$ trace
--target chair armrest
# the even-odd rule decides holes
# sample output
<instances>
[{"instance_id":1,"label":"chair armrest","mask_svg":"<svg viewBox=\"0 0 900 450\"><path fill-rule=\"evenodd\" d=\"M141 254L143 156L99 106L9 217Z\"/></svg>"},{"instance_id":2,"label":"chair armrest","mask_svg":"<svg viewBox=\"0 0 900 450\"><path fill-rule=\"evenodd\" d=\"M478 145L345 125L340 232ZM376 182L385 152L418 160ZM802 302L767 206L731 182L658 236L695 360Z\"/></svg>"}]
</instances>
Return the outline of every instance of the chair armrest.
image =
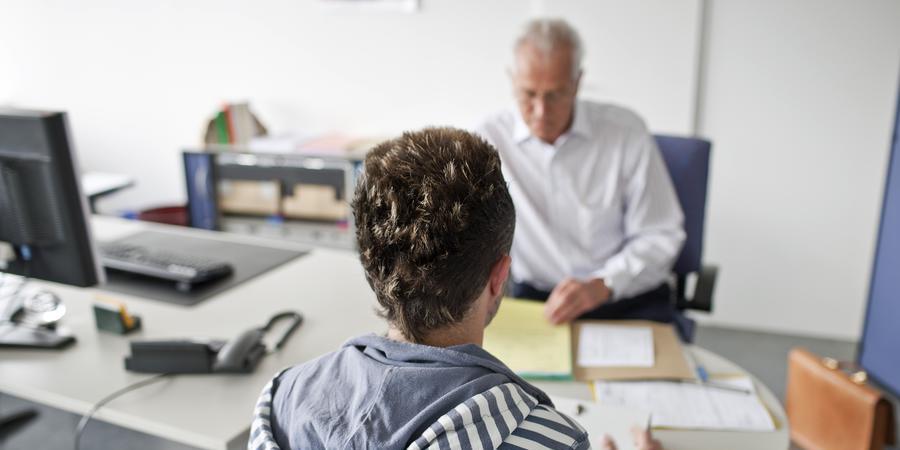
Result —
<instances>
[{"instance_id":1,"label":"chair armrest","mask_svg":"<svg viewBox=\"0 0 900 450\"><path fill-rule=\"evenodd\" d=\"M697 275L697 280L693 296L687 304L688 308L707 312L711 312L713 308L713 294L718 272L718 267L713 265L703 265Z\"/></svg>"}]
</instances>

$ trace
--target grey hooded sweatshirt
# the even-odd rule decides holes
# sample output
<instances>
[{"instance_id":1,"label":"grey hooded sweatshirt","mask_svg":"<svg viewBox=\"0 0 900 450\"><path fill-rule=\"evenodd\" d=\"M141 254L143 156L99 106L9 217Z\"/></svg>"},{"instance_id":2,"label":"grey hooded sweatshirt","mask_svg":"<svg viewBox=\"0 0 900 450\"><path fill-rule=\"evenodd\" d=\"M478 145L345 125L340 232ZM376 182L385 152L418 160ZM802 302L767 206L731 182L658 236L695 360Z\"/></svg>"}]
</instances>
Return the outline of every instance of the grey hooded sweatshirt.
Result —
<instances>
[{"instance_id":1,"label":"grey hooded sweatshirt","mask_svg":"<svg viewBox=\"0 0 900 450\"><path fill-rule=\"evenodd\" d=\"M586 431L571 419L556 411L547 395L522 379L482 348L472 344L443 348L399 342L375 335L367 335L349 340L340 350L282 372L267 385L257 405L248 449L377 449L474 448L483 449L532 448L589 449Z\"/></svg>"}]
</instances>

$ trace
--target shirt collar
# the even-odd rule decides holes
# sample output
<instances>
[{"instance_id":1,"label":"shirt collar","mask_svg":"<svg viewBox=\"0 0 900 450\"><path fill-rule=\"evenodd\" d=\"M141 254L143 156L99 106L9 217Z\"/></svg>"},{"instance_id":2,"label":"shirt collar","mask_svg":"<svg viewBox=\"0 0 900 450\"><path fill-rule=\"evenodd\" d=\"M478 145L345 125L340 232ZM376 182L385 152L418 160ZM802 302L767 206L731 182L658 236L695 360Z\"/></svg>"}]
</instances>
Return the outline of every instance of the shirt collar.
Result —
<instances>
[{"instance_id":1,"label":"shirt collar","mask_svg":"<svg viewBox=\"0 0 900 450\"><path fill-rule=\"evenodd\" d=\"M592 134L589 118L587 116L587 110L583 102L576 100L574 108L574 116L572 125L566 133L586 138L590 138Z\"/></svg>"},{"instance_id":2,"label":"shirt collar","mask_svg":"<svg viewBox=\"0 0 900 450\"><path fill-rule=\"evenodd\" d=\"M572 125L559 139L567 140L570 136L578 136L588 138L591 136L591 129L588 117L586 115L586 109L583 102L576 100L574 108ZM529 139L534 138L518 109L515 109L515 121L513 131L513 137L517 143L521 144Z\"/></svg>"},{"instance_id":3,"label":"shirt collar","mask_svg":"<svg viewBox=\"0 0 900 450\"><path fill-rule=\"evenodd\" d=\"M514 114L515 120L513 128L513 137L518 144L524 143L524 142L532 137L529 129L523 119L520 110L516 107Z\"/></svg>"}]
</instances>

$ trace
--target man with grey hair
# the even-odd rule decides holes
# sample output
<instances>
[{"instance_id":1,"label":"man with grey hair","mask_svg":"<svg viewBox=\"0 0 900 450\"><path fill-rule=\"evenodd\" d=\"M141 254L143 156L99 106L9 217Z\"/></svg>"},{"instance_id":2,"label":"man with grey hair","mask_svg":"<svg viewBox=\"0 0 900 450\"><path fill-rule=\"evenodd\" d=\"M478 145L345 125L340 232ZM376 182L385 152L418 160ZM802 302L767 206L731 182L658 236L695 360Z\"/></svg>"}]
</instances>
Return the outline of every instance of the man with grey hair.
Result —
<instances>
[{"instance_id":1,"label":"man with grey hair","mask_svg":"<svg viewBox=\"0 0 900 450\"><path fill-rule=\"evenodd\" d=\"M545 314L551 323L563 323L579 318L645 319L676 323L683 336L688 335L683 317L672 307L667 279L684 240L683 215L667 171L653 137L640 117L623 107L576 99L582 72L583 45L576 31L561 19L536 19L528 23L514 44L514 65L509 71L518 107L490 117L476 130L498 148L517 213L516 232L512 249L512 295L546 301Z\"/></svg>"}]
</instances>

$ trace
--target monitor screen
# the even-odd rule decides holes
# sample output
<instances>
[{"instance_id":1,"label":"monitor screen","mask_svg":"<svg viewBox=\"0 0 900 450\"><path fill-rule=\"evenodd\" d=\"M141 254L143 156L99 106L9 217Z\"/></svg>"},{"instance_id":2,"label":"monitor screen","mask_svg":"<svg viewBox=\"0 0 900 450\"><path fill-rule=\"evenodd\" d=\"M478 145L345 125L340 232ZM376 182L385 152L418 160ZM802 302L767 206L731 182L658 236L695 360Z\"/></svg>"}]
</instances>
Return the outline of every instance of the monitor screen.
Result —
<instances>
[{"instance_id":1,"label":"monitor screen","mask_svg":"<svg viewBox=\"0 0 900 450\"><path fill-rule=\"evenodd\" d=\"M859 363L874 380L897 396L900 396L900 103L898 103L898 113L883 200L882 214L873 267L865 324L860 345Z\"/></svg>"},{"instance_id":2,"label":"monitor screen","mask_svg":"<svg viewBox=\"0 0 900 450\"><path fill-rule=\"evenodd\" d=\"M86 212L86 202L81 192L76 159L70 141L65 113L1 109L0 114L0 256L0 272L4 272L76 286L93 286L101 280L101 273L94 254Z\"/></svg>"}]
</instances>

